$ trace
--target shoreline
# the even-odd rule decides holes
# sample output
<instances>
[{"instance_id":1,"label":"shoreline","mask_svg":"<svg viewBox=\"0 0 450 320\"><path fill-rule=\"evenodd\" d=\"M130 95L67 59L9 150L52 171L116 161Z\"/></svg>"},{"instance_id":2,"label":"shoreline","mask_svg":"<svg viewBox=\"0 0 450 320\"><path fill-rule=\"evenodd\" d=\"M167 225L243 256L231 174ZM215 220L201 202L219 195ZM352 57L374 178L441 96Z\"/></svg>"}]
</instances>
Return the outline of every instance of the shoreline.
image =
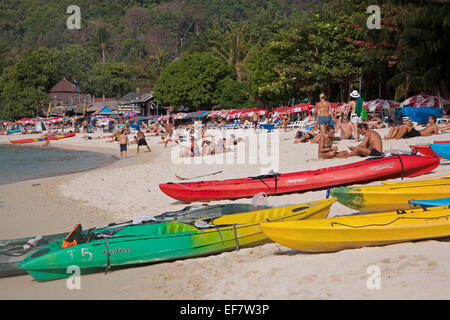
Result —
<instances>
[{"instance_id":1,"label":"shoreline","mask_svg":"<svg viewBox=\"0 0 450 320\"><path fill-rule=\"evenodd\" d=\"M394 245L347 250L329 254L305 254L271 243L256 247L209 256L114 270L108 274L93 274L81 277L81 290L68 290L65 281L36 282L28 275L0 279L0 299L195 299L401 299L405 297L420 299L450 299L448 288L450 280L446 267L450 261L450 242L441 240L428 240L417 242L408 242ZM182 177L194 177L222 170L224 172L202 179L214 180L259 175L261 167L253 164L231 165L214 163L210 165L200 164L186 165L173 163L170 157L174 144L169 144L166 150L159 142L161 137L149 137L147 141L152 151L136 155L136 146L130 145L128 159L116 161L110 166L59 176L24 181L0 186L0 239L70 231L79 222L84 228L129 220L136 215L153 215L182 208L188 205L169 198L159 190L158 183L176 181L175 174ZM280 133L280 173L315 169L360 161L359 157L344 159L317 160L317 144L292 144L296 129ZM52 145L75 149L80 148L119 154L118 144L101 141L76 139L71 141L55 141ZM269 205L283 205L307 202L325 198L326 190L267 197ZM431 143L435 140L450 140L450 133L426 137L420 137L396 141L384 141L384 150L410 150L408 145ZM380 266L382 273L382 290L367 290L367 267L374 264ZM403 180L417 180L450 174L450 161L444 159L438 168L428 174ZM332 207L329 216L346 215L356 212L336 202ZM210 204L225 203L251 203L251 198L209 202ZM357 144L353 139L336 142L340 149ZM366 185L375 185L381 182L374 182ZM401 178L390 180L401 182Z\"/></svg>"}]
</instances>

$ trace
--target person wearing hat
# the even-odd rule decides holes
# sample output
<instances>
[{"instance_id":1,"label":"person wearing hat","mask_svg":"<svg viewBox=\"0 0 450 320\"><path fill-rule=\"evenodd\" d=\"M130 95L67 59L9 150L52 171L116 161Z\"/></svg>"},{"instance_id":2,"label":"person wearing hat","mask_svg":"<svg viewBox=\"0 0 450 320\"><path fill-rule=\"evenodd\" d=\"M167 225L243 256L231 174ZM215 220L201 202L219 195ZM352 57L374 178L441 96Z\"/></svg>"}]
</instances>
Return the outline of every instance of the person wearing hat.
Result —
<instances>
[{"instance_id":1,"label":"person wearing hat","mask_svg":"<svg viewBox=\"0 0 450 320\"><path fill-rule=\"evenodd\" d=\"M352 123L354 135L355 136L357 141L359 142L359 134L357 126L360 123L362 123L361 114L363 105L363 101L357 90L353 90L350 94L349 102L346 117L350 114L349 118Z\"/></svg>"}]
</instances>

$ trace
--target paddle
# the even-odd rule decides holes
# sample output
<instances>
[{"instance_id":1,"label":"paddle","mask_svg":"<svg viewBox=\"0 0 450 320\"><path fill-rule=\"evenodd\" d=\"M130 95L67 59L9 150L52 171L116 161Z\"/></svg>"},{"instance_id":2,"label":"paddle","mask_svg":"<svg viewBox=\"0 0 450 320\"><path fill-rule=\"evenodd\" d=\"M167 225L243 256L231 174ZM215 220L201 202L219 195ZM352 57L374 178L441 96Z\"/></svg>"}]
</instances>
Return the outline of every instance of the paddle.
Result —
<instances>
[{"instance_id":1,"label":"paddle","mask_svg":"<svg viewBox=\"0 0 450 320\"><path fill-rule=\"evenodd\" d=\"M215 175L221 173L222 173L222 171L219 171L209 174L197 176L196 177L186 178L179 176L178 175L174 173L175 177L179 179L180 180L187 180L199 178L209 176Z\"/></svg>"}]
</instances>

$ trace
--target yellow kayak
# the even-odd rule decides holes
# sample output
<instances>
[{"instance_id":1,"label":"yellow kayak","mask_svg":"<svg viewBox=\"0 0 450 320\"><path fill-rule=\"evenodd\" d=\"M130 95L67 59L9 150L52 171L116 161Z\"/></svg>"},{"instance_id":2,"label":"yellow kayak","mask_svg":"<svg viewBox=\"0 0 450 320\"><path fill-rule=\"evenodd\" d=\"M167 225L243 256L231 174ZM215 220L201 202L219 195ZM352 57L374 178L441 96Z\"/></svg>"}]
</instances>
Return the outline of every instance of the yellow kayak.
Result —
<instances>
[{"instance_id":1,"label":"yellow kayak","mask_svg":"<svg viewBox=\"0 0 450 320\"><path fill-rule=\"evenodd\" d=\"M425 209L415 209L404 211L336 217L327 219L309 220L286 222L275 222L261 223L261 228L266 236L286 247L306 252L333 252L341 250L371 246L378 246L415 240L433 239L450 236L450 206L444 206Z\"/></svg>"},{"instance_id":2,"label":"yellow kayak","mask_svg":"<svg viewBox=\"0 0 450 320\"><path fill-rule=\"evenodd\" d=\"M408 201L413 200L427 200L445 198L449 197L450 193L450 177L443 177L434 179L372 186L350 187L334 188L330 190L330 195L337 198L340 203L352 209L365 212L384 212L398 210L405 210L411 208Z\"/></svg>"},{"instance_id":3,"label":"yellow kayak","mask_svg":"<svg viewBox=\"0 0 450 320\"><path fill-rule=\"evenodd\" d=\"M382 181L380 182L384 185L391 185L400 183L405 184L415 184L426 183L433 180L444 179L450 179L450 175L444 175L442 176L424 179L410 180L402 182L388 181Z\"/></svg>"},{"instance_id":4,"label":"yellow kayak","mask_svg":"<svg viewBox=\"0 0 450 320\"><path fill-rule=\"evenodd\" d=\"M331 198L327 199L314 201L293 205L269 208L257 211L240 213L229 215L223 215L214 219L214 224L218 225L237 224L235 225L254 224L258 224L265 221L285 221L305 219L321 219L326 218L330 210L331 205L338 200L335 198Z\"/></svg>"}]
</instances>

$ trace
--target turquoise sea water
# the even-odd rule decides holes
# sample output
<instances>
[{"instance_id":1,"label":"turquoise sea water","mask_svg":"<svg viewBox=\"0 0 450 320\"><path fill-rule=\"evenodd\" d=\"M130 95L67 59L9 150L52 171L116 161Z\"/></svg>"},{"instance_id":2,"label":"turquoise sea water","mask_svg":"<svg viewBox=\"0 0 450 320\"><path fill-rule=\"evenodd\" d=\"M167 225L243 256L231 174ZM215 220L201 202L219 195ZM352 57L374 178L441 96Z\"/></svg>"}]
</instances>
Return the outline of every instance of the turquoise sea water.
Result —
<instances>
[{"instance_id":1,"label":"turquoise sea water","mask_svg":"<svg viewBox=\"0 0 450 320\"><path fill-rule=\"evenodd\" d=\"M82 171L92 169L110 164L117 159L115 156L94 152L70 150L52 147L5 145L0 145L0 184L6 184L29 179L40 178Z\"/></svg>"}]
</instances>

